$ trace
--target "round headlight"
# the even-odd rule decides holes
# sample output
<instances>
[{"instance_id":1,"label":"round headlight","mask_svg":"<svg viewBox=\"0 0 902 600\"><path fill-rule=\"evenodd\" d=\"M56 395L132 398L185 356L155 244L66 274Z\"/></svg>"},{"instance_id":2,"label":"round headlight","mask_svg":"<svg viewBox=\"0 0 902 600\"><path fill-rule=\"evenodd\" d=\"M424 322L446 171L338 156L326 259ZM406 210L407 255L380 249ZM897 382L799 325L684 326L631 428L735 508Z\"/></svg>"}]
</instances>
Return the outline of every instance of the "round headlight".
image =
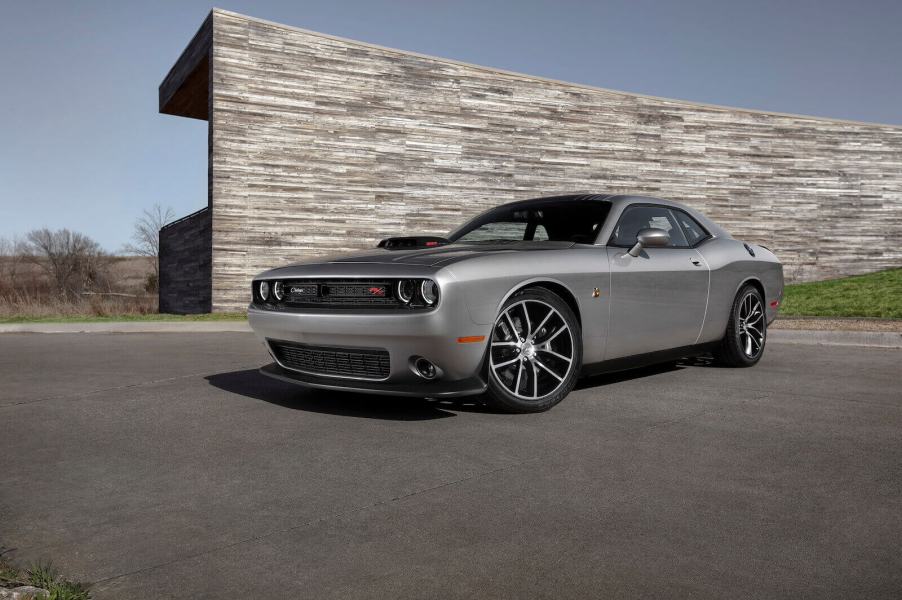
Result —
<instances>
[{"instance_id":1,"label":"round headlight","mask_svg":"<svg viewBox=\"0 0 902 600\"><path fill-rule=\"evenodd\" d=\"M270 287L269 283L266 281L261 281L259 285L259 293L262 300L267 300L269 295Z\"/></svg>"},{"instance_id":2,"label":"round headlight","mask_svg":"<svg viewBox=\"0 0 902 600\"><path fill-rule=\"evenodd\" d=\"M438 297L438 288L436 282L429 280L424 280L421 284L420 288L422 297L428 306L434 305Z\"/></svg>"},{"instance_id":3,"label":"round headlight","mask_svg":"<svg viewBox=\"0 0 902 600\"><path fill-rule=\"evenodd\" d=\"M273 295L275 299L279 301L283 300L284 296L284 285L282 281L276 281L273 285Z\"/></svg>"},{"instance_id":4,"label":"round headlight","mask_svg":"<svg viewBox=\"0 0 902 600\"><path fill-rule=\"evenodd\" d=\"M416 291L416 282L412 280L400 280L397 285L397 297L405 304L410 302L413 298Z\"/></svg>"}]
</instances>

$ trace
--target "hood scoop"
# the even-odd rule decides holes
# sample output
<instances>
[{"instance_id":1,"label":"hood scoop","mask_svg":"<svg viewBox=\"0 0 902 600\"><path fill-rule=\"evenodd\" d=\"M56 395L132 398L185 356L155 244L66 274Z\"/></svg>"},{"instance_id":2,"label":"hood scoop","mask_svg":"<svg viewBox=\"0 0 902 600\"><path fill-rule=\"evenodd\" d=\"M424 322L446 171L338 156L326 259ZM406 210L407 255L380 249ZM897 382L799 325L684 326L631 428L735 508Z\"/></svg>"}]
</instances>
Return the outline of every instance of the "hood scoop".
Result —
<instances>
[{"instance_id":1,"label":"hood scoop","mask_svg":"<svg viewBox=\"0 0 902 600\"><path fill-rule=\"evenodd\" d=\"M387 238L380 241L377 247L389 250L406 250L439 247L450 243L450 240L444 238L432 236L412 236L408 237L397 237Z\"/></svg>"}]
</instances>

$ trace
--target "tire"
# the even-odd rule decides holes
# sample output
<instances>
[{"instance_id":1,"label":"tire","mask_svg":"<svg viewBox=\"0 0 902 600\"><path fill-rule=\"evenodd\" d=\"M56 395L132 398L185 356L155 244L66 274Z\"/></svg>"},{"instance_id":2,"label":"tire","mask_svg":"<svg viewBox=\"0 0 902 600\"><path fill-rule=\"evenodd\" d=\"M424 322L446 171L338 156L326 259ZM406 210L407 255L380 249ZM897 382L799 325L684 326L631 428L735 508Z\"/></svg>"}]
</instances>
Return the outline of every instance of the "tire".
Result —
<instances>
[{"instance_id":1,"label":"tire","mask_svg":"<svg viewBox=\"0 0 902 600\"><path fill-rule=\"evenodd\" d=\"M487 404L503 411L521 413L546 411L566 397L573 388L579 375L582 357L581 328L571 308L557 295L545 288L535 287L516 293L504 303L495 322L486 358Z\"/></svg>"},{"instance_id":2,"label":"tire","mask_svg":"<svg viewBox=\"0 0 902 600\"><path fill-rule=\"evenodd\" d=\"M764 300L757 288L751 285L746 285L739 292L733 302L725 335L713 354L718 362L726 366L735 367L750 367L756 364L763 355L766 342L767 328Z\"/></svg>"}]
</instances>

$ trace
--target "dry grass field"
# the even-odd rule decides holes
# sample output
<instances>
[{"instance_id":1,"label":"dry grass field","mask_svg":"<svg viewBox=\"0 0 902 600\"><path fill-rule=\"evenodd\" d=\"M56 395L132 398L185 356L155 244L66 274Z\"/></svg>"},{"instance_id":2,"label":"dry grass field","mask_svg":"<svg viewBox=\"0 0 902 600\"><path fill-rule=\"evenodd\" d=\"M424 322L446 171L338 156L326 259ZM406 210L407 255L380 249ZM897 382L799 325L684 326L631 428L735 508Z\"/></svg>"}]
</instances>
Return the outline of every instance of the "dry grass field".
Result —
<instances>
[{"instance_id":1,"label":"dry grass field","mask_svg":"<svg viewBox=\"0 0 902 600\"><path fill-rule=\"evenodd\" d=\"M154 271L148 258L127 256L109 257L104 274L105 284L97 289L84 292L75 300L69 299L63 291L57 289L39 262L18 257L2 256L0 260L0 320L28 320L58 317L103 317L117 315L145 315L158 313L156 290L148 286L148 277Z\"/></svg>"}]
</instances>

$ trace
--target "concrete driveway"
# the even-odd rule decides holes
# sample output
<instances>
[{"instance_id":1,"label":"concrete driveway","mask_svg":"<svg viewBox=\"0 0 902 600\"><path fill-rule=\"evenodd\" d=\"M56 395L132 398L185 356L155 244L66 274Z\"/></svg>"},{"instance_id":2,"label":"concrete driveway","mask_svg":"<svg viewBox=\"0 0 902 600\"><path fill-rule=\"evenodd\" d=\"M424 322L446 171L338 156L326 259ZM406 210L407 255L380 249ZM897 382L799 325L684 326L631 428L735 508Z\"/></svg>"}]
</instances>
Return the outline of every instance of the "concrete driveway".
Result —
<instances>
[{"instance_id":1,"label":"concrete driveway","mask_svg":"<svg viewBox=\"0 0 902 600\"><path fill-rule=\"evenodd\" d=\"M732 371L694 362L589 380L549 414L514 416L488 413L473 405L308 392L260 377L255 371L267 355L248 333L168 334L1 335L0 345L0 542L18 563L49 556L67 575L93 582L95 598L617 598L621 597L898 598L902 595L902 356L901 350L771 344L758 368Z\"/></svg>"}]
</instances>

